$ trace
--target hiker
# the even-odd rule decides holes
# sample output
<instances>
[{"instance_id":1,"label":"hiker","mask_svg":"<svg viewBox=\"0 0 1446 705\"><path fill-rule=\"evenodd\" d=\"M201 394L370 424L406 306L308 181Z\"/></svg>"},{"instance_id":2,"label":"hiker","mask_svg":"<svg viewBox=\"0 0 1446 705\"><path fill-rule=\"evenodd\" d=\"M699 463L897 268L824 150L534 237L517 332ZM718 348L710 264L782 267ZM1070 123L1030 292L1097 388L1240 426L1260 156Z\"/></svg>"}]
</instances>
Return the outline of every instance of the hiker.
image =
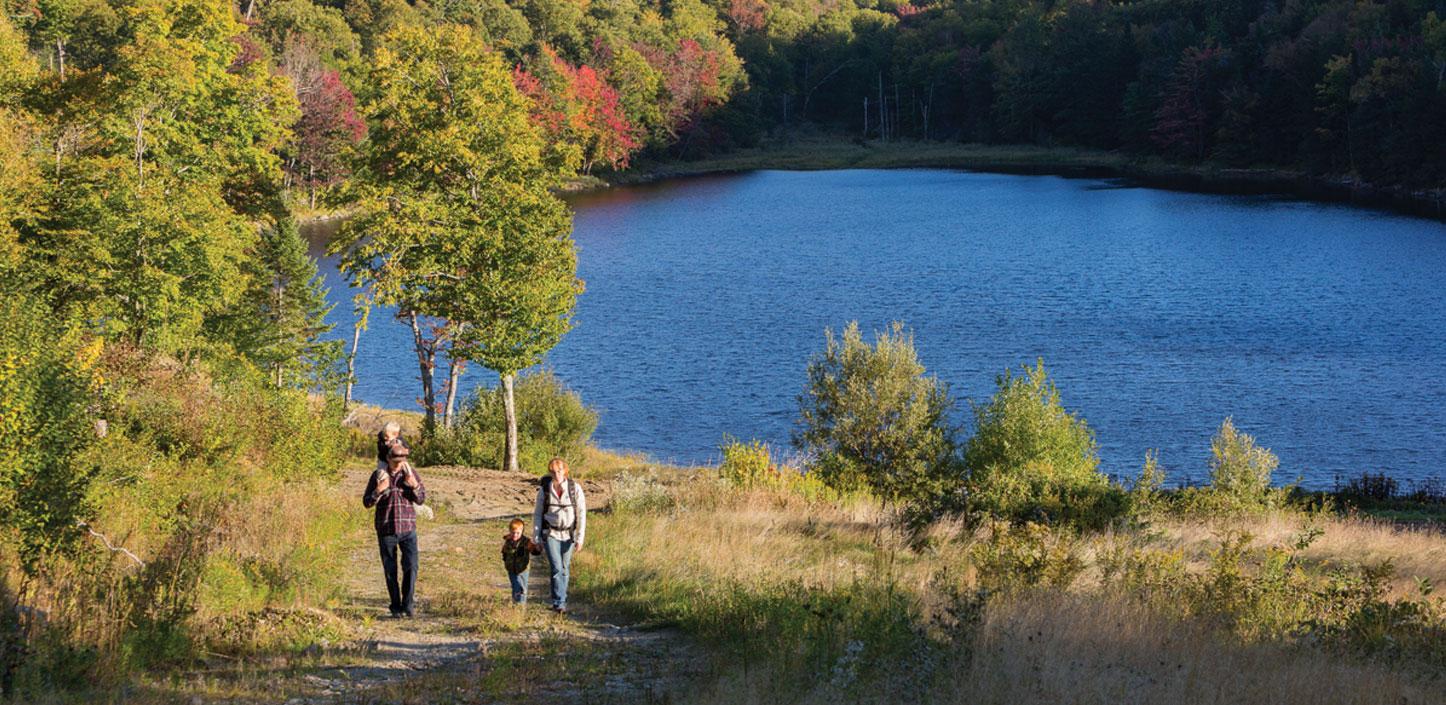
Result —
<instances>
[{"instance_id":1,"label":"hiker","mask_svg":"<svg viewBox=\"0 0 1446 705\"><path fill-rule=\"evenodd\" d=\"M390 444L387 456L387 465L371 475L362 498L365 508L375 507L375 527L390 601L389 610L392 617L412 617L414 613L414 592L419 560L416 532L416 512L413 506L425 503L426 491L420 477L408 461L409 449L402 443L397 441ZM397 560L399 550L401 561L401 580L399 585L397 572Z\"/></svg>"},{"instance_id":2,"label":"hiker","mask_svg":"<svg viewBox=\"0 0 1446 705\"><path fill-rule=\"evenodd\" d=\"M555 456L549 463L549 474L542 478L535 506L533 527L534 535L542 538L549 565L550 575L551 609L565 615L570 565L574 551L583 549L586 528L586 501L581 485L570 478L566 461Z\"/></svg>"},{"instance_id":3,"label":"hiker","mask_svg":"<svg viewBox=\"0 0 1446 705\"><path fill-rule=\"evenodd\" d=\"M513 518L509 524L509 532L504 536L501 549L504 566L508 574L513 603L525 605L528 583L528 569L531 555L541 552L532 540L522 533L526 522L519 518Z\"/></svg>"}]
</instances>

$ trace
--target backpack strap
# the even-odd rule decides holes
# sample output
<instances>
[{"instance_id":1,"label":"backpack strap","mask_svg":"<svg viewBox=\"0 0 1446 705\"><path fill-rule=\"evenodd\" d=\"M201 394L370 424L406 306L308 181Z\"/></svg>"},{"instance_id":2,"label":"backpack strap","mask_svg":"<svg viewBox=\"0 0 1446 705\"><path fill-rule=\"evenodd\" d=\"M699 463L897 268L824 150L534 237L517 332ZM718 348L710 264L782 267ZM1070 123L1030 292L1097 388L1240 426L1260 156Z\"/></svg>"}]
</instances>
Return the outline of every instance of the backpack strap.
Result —
<instances>
[{"instance_id":1,"label":"backpack strap","mask_svg":"<svg viewBox=\"0 0 1446 705\"><path fill-rule=\"evenodd\" d=\"M541 477L541 487L544 499L544 516L543 520L544 528L570 532L576 529L578 521L578 512L575 493L576 489L576 481L569 477L565 482L565 488L572 511L572 524L566 527L558 526L552 526L545 517L548 508L553 506L552 489L552 477L550 473Z\"/></svg>"}]
</instances>

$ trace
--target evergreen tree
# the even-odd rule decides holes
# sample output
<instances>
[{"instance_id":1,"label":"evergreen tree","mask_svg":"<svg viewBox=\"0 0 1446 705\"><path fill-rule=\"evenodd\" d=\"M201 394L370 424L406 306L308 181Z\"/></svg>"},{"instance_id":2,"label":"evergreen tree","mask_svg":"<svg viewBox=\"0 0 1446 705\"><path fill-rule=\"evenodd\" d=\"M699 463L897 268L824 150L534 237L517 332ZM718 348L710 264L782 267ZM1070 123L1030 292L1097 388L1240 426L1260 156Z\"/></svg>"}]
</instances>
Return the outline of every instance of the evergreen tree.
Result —
<instances>
[{"instance_id":1,"label":"evergreen tree","mask_svg":"<svg viewBox=\"0 0 1446 705\"><path fill-rule=\"evenodd\" d=\"M216 338L231 341L238 351L266 371L276 386L331 389L340 381L338 366L342 354L341 341L320 339L333 328L324 320L333 307L327 301L327 290L293 219L284 219L280 225L263 230L257 247L246 262L248 285L233 313L218 318L213 329Z\"/></svg>"}]
</instances>

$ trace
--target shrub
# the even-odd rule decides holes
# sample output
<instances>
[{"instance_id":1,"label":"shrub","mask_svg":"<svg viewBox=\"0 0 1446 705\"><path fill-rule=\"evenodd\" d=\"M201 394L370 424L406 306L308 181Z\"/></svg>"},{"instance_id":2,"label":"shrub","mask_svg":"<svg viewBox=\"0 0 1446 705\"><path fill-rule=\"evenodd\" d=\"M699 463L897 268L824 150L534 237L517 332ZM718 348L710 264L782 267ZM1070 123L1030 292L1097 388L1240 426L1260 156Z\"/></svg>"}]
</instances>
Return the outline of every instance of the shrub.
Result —
<instances>
[{"instance_id":1,"label":"shrub","mask_svg":"<svg viewBox=\"0 0 1446 705\"><path fill-rule=\"evenodd\" d=\"M898 502L917 508L933 508L952 495L960 480L954 429L947 420L953 403L942 383L927 375L917 359L912 337L899 322L877 335L872 346L863 341L857 323L850 323L838 339L828 330L826 348L807 365L808 386L800 397L801 417L794 443L811 457L807 469L832 486L845 491L865 487L886 502Z\"/></svg>"},{"instance_id":2,"label":"shrub","mask_svg":"<svg viewBox=\"0 0 1446 705\"><path fill-rule=\"evenodd\" d=\"M765 486L773 486L779 483L779 470L772 464L770 448L767 444L756 440L746 443L733 439L726 439L721 449L723 459L719 467L719 477L731 483L742 487Z\"/></svg>"},{"instance_id":3,"label":"shrub","mask_svg":"<svg viewBox=\"0 0 1446 705\"><path fill-rule=\"evenodd\" d=\"M1044 586L1067 589L1087 567L1081 555L1078 539L1069 529L1052 530L1046 526L1030 522L1015 527L1005 521L991 524L987 539L971 546L969 555L977 571L980 586L988 590L1007 591Z\"/></svg>"},{"instance_id":4,"label":"shrub","mask_svg":"<svg viewBox=\"0 0 1446 705\"><path fill-rule=\"evenodd\" d=\"M551 457L560 456L577 463L598 422L597 413L583 404L580 395L568 388L549 370L522 376L514 386L521 465L542 473ZM505 429L502 391L498 388L477 391L465 402L458 421L452 429L438 428L417 446L417 463L430 465L447 464L500 468L505 442Z\"/></svg>"},{"instance_id":5,"label":"shrub","mask_svg":"<svg viewBox=\"0 0 1446 705\"><path fill-rule=\"evenodd\" d=\"M1398 481L1383 473L1374 474L1364 473L1360 476L1352 479L1342 488L1337 491L1344 498L1351 500L1370 502L1384 502L1394 499L1399 495L1400 489Z\"/></svg>"},{"instance_id":6,"label":"shrub","mask_svg":"<svg viewBox=\"0 0 1446 705\"><path fill-rule=\"evenodd\" d=\"M1204 571L1185 570L1182 552L1130 547L1102 551L1098 559L1102 588L1143 599L1158 608L1181 617L1204 618L1245 641L1297 641L1319 644L1333 650L1378 658L1413 661L1436 668L1446 666L1446 602L1435 596L1429 581L1419 581L1414 595L1391 598L1392 564L1320 566L1300 556L1324 532L1308 526L1287 545L1257 547L1250 533L1226 532L1218 548L1210 552Z\"/></svg>"},{"instance_id":7,"label":"shrub","mask_svg":"<svg viewBox=\"0 0 1446 705\"><path fill-rule=\"evenodd\" d=\"M667 486L653 478L643 475L624 472L617 476L612 483L613 494L610 506L614 511L638 513L663 513L671 510L677 505L677 501Z\"/></svg>"},{"instance_id":8,"label":"shrub","mask_svg":"<svg viewBox=\"0 0 1446 705\"><path fill-rule=\"evenodd\" d=\"M1211 490L1234 507L1244 509L1270 506L1282 499L1284 494L1271 490L1271 476L1278 465L1278 459L1269 449L1258 447L1253 437L1237 430L1231 418L1226 418L1212 440L1210 468L1211 476Z\"/></svg>"},{"instance_id":9,"label":"shrub","mask_svg":"<svg viewBox=\"0 0 1446 705\"><path fill-rule=\"evenodd\" d=\"M1157 508L1161 502L1161 491L1164 481L1164 472L1159 463L1158 451L1151 450L1146 453L1145 461L1140 472L1131 488L1129 497L1132 510L1138 512L1148 512Z\"/></svg>"},{"instance_id":10,"label":"shrub","mask_svg":"<svg viewBox=\"0 0 1446 705\"><path fill-rule=\"evenodd\" d=\"M47 605L47 626L26 633L28 658L14 680L20 695L111 681L129 669L189 664L199 646L218 649L211 626L264 608L322 604L334 593L338 578L335 556L349 528L330 487L345 450L346 438L328 403L294 390L277 390L257 368L241 360L180 361L117 344L94 349L93 375L104 382L105 395L88 394L81 430L92 438L71 459L75 468L89 468L95 480L82 488L86 526L98 534L55 554L38 578L29 582L29 604ZM90 415L107 421L107 435L97 440Z\"/></svg>"},{"instance_id":11,"label":"shrub","mask_svg":"<svg viewBox=\"0 0 1446 705\"><path fill-rule=\"evenodd\" d=\"M765 488L784 491L808 501L838 501L854 493L837 490L812 473L803 473L792 467L775 464L772 460L772 451L768 444L755 440L745 443L729 437L721 448L723 459L719 467L719 477L730 484L747 489Z\"/></svg>"},{"instance_id":12,"label":"shrub","mask_svg":"<svg viewBox=\"0 0 1446 705\"><path fill-rule=\"evenodd\" d=\"M1103 524L1120 515L1126 507L1123 494L1099 471L1095 437L1084 421L1063 408L1057 391L1041 361L1018 377L1007 371L997 379L997 390L989 404L975 407L976 433L967 444L963 459L969 470L969 508L997 517L1014 520L1063 521L1091 525Z\"/></svg>"}]
</instances>

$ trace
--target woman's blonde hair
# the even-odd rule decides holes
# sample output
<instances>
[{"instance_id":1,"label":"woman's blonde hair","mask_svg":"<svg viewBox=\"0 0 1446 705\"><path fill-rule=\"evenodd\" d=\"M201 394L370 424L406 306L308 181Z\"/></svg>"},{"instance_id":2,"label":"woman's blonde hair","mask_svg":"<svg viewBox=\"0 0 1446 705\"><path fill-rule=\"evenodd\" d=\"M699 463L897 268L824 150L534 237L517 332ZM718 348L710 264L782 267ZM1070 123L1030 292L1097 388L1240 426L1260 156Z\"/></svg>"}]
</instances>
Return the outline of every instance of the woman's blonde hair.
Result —
<instances>
[{"instance_id":1,"label":"woman's blonde hair","mask_svg":"<svg viewBox=\"0 0 1446 705\"><path fill-rule=\"evenodd\" d=\"M548 464L548 468L549 472L555 472L560 467L567 472L571 472L565 459L561 457L553 457Z\"/></svg>"}]
</instances>

